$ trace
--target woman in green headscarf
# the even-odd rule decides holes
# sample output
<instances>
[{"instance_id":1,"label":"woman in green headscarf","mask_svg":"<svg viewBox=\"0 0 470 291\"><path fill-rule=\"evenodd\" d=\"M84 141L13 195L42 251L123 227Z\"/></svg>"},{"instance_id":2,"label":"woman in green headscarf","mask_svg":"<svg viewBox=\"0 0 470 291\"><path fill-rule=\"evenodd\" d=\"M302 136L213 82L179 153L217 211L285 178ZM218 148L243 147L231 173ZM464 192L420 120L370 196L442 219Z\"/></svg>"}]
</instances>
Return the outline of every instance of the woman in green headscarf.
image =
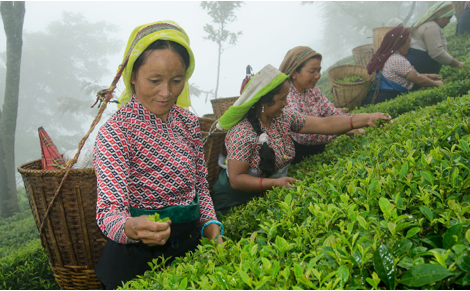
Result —
<instances>
[{"instance_id":1,"label":"woman in green headscarf","mask_svg":"<svg viewBox=\"0 0 470 291\"><path fill-rule=\"evenodd\" d=\"M136 27L130 36L117 77L119 80L121 70L126 89L120 98L121 108L100 129L96 139L94 154L94 164L97 176L97 203L96 218L98 226L108 239L99 261L95 268L95 273L107 289L115 289L125 282L150 269L149 262L155 259L179 257L196 248L202 236L222 243L223 225L217 220L208 187L206 165L204 159L202 138L198 119L194 114L182 108L190 105L188 80L194 70L195 60L185 31L173 21L161 21ZM167 221L150 220L156 214Z\"/></svg>"},{"instance_id":2,"label":"woman in green headscarf","mask_svg":"<svg viewBox=\"0 0 470 291\"><path fill-rule=\"evenodd\" d=\"M227 152L227 166L222 161L218 161L224 169L220 172L218 180L213 188L213 200L216 211L225 214L230 208L244 203L253 198L274 187L293 187L292 183L296 180L287 176L287 170L295 155L294 143L290 137L291 132L296 132L310 134L337 134L346 132L356 128L371 126L375 127L374 121L381 119L390 120L382 113L365 114L354 116L338 116L320 117L306 116L297 111L285 109L289 87L288 76L278 70L271 65L267 65L251 79L238 99L221 117L218 122L218 127L229 130L226 136L225 141Z\"/></svg>"},{"instance_id":3,"label":"woman in green headscarf","mask_svg":"<svg viewBox=\"0 0 470 291\"><path fill-rule=\"evenodd\" d=\"M418 19L412 26L412 36L410 48L405 57L418 72L426 74L439 74L442 65L448 65L452 67L461 67L465 64L457 60L452 57L447 50L447 42L442 30L450 21L455 12L454 3L447 1L440 1L429 8L425 15ZM412 90L419 88L417 85Z\"/></svg>"}]
</instances>

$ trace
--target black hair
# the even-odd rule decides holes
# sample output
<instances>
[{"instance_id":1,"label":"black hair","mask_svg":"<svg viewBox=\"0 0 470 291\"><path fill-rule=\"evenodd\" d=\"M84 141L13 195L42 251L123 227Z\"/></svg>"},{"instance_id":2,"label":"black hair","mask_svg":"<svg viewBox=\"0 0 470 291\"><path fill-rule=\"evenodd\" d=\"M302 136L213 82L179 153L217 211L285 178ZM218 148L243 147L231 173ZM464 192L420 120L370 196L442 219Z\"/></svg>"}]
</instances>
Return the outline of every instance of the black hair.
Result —
<instances>
[{"instance_id":1,"label":"black hair","mask_svg":"<svg viewBox=\"0 0 470 291\"><path fill-rule=\"evenodd\" d=\"M274 96L280 92L284 81L282 83L262 97L258 101L253 107L251 107L247 114L247 118L253 127L258 137L263 133L261 129L261 125L257 116L256 115L256 111L262 104L266 104L270 105L274 104ZM275 154L273 149L269 147L268 143L266 142L262 144L262 145L259 151L260 158L260 162L259 167L261 171L261 177L267 177L271 176L274 172L275 166Z\"/></svg>"},{"instance_id":2,"label":"black hair","mask_svg":"<svg viewBox=\"0 0 470 291\"><path fill-rule=\"evenodd\" d=\"M141 66L145 64L151 52L155 50L160 50L169 49L179 54L181 57L185 66L186 71L190 64L190 57L188 52L185 47L178 43L172 41L166 40L157 40L149 45L139 57L135 61L132 70L132 75L135 76Z\"/></svg>"},{"instance_id":3,"label":"black hair","mask_svg":"<svg viewBox=\"0 0 470 291\"><path fill-rule=\"evenodd\" d=\"M300 65L297 67L295 71L298 73L300 73L302 69L310 59L314 59L317 58L321 60L323 58L319 55L316 55L311 57L305 61Z\"/></svg>"}]
</instances>

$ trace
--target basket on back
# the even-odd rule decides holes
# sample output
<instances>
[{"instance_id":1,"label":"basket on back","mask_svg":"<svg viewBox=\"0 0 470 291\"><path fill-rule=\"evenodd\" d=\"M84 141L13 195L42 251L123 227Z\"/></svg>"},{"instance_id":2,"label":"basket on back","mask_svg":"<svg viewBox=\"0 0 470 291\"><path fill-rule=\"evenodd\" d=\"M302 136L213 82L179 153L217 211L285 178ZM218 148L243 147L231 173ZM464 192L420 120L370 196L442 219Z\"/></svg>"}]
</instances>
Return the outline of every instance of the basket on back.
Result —
<instances>
[{"instance_id":1,"label":"basket on back","mask_svg":"<svg viewBox=\"0 0 470 291\"><path fill-rule=\"evenodd\" d=\"M379 49L385 34L395 27L376 27L378 28L373 28L373 40L374 54Z\"/></svg>"},{"instance_id":2,"label":"basket on back","mask_svg":"<svg viewBox=\"0 0 470 291\"><path fill-rule=\"evenodd\" d=\"M56 199L45 222L43 231L40 236L42 245L48 254L52 270L61 289L102 289L101 283L95 275L94 270L106 242L106 238L98 227L95 218L97 193L95 169L71 170ZM41 170L41 160L37 160L19 166L17 170L21 173L26 191L36 224L39 229L47 209L65 173L63 170Z\"/></svg>"},{"instance_id":3,"label":"basket on back","mask_svg":"<svg viewBox=\"0 0 470 291\"><path fill-rule=\"evenodd\" d=\"M333 98L335 107L346 107L350 110L352 110L356 107L360 107L362 101L366 96L371 86L372 79L365 67L357 65L340 65L330 69L328 72L329 83ZM351 76L356 76L362 78L363 82L344 83L338 82L337 79L342 79Z\"/></svg>"},{"instance_id":4,"label":"basket on back","mask_svg":"<svg viewBox=\"0 0 470 291\"><path fill-rule=\"evenodd\" d=\"M219 119L225 112L229 107L233 105L235 101L240 97L238 96L234 97L220 98L210 100L212 104L214 115L215 113L215 119Z\"/></svg>"},{"instance_id":5,"label":"basket on back","mask_svg":"<svg viewBox=\"0 0 470 291\"><path fill-rule=\"evenodd\" d=\"M208 176L207 178L209 185L210 192L212 188L216 181L217 181L220 170L218 163L219 154L226 155L225 143L224 142L226 134L226 131L217 130L211 134L204 145L204 154L207 167L208 171ZM209 134L211 127L216 120L208 118L203 118L199 118L203 140Z\"/></svg>"},{"instance_id":6,"label":"basket on back","mask_svg":"<svg viewBox=\"0 0 470 291\"><path fill-rule=\"evenodd\" d=\"M373 46L373 44L365 44L367 45L362 45L355 48L352 51L356 66L357 65L358 65L366 67L367 65L370 61L374 53Z\"/></svg>"}]
</instances>

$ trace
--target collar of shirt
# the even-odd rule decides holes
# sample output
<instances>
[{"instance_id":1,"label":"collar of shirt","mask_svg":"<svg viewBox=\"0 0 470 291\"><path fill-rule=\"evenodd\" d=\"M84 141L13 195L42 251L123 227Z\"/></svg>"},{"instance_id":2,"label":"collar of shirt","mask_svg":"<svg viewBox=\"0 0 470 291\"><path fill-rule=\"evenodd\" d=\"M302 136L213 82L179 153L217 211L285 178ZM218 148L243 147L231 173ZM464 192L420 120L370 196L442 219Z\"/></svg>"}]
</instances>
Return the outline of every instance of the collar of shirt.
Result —
<instances>
[{"instance_id":1,"label":"collar of shirt","mask_svg":"<svg viewBox=\"0 0 470 291\"><path fill-rule=\"evenodd\" d=\"M153 128L161 128L165 124L171 124L176 115L176 110L175 105L172 106L168 114L167 120L168 121L164 122L158 117L153 113L146 109L139 101L134 94L131 99L125 106L130 109L136 115L136 119L138 119L144 122Z\"/></svg>"}]
</instances>

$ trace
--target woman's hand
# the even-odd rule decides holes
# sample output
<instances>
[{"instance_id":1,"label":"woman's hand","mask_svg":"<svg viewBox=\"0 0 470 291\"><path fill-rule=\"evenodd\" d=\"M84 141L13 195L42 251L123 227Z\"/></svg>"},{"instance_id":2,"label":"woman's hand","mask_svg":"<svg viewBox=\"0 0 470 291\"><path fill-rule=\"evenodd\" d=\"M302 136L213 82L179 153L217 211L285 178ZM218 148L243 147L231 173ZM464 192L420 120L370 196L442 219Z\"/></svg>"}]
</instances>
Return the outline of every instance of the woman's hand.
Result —
<instances>
[{"instance_id":1,"label":"woman's hand","mask_svg":"<svg viewBox=\"0 0 470 291\"><path fill-rule=\"evenodd\" d=\"M425 74L425 76L432 80L440 80L442 79L440 75L436 74Z\"/></svg>"},{"instance_id":2,"label":"woman's hand","mask_svg":"<svg viewBox=\"0 0 470 291\"><path fill-rule=\"evenodd\" d=\"M354 129L347 132L345 134L349 136L354 136L356 134L364 134L365 132L365 130L361 128L357 128L359 129Z\"/></svg>"},{"instance_id":3,"label":"woman's hand","mask_svg":"<svg viewBox=\"0 0 470 291\"><path fill-rule=\"evenodd\" d=\"M442 80L435 80L434 82L436 87L439 87L445 84L443 82Z\"/></svg>"},{"instance_id":4,"label":"woman's hand","mask_svg":"<svg viewBox=\"0 0 470 291\"><path fill-rule=\"evenodd\" d=\"M203 232L205 237L209 239L210 240L214 240L218 235L217 240L217 242L220 244L224 243L220 234L220 230L219 226L215 223L211 223L205 227Z\"/></svg>"},{"instance_id":5,"label":"woman's hand","mask_svg":"<svg viewBox=\"0 0 470 291\"><path fill-rule=\"evenodd\" d=\"M277 187L281 188L286 187L291 188L295 186L290 183L297 182L297 180L293 178L289 177L280 177L282 178L273 179L274 183L273 187Z\"/></svg>"},{"instance_id":6,"label":"woman's hand","mask_svg":"<svg viewBox=\"0 0 470 291\"><path fill-rule=\"evenodd\" d=\"M127 220L125 224L125 232L128 237L133 240L140 240L144 243L150 246L160 245L164 245L167 241L170 236L171 230L170 226L172 221L161 223L148 220L148 215L143 215L138 217L132 217Z\"/></svg>"},{"instance_id":7,"label":"woman's hand","mask_svg":"<svg viewBox=\"0 0 470 291\"><path fill-rule=\"evenodd\" d=\"M367 124L367 125L372 127L376 127L375 121L382 119L388 121L390 121L390 124L393 124L393 121L392 121L390 116L386 116L382 113L378 112L377 113L367 114L367 119L368 117Z\"/></svg>"}]
</instances>

